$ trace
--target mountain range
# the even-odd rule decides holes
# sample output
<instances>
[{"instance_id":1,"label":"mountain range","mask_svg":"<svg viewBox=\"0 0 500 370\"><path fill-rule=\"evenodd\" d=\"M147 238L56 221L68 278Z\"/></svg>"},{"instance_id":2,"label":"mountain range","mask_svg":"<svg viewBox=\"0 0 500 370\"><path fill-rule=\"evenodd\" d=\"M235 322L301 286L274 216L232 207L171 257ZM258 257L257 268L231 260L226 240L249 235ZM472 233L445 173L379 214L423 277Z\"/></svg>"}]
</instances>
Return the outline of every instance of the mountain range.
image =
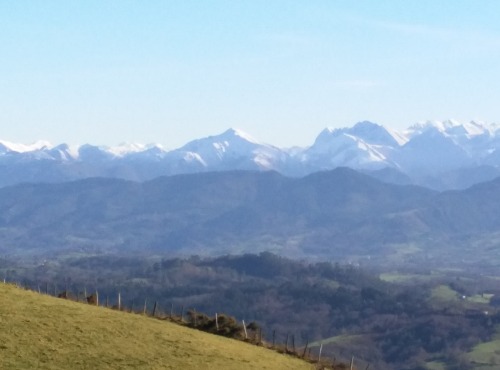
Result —
<instances>
[{"instance_id":1,"label":"mountain range","mask_svg":"<svg viewBox=\"0 0 500 370\"><path fill-rule=\"evenodd\" d=\"M94 177L104 177L138 181L150 180L158 176L204 172L240 170L276 171L287 176L298 177L339 167L348 167L365 173L385 182L400 184L415 184L438 190L463 189L480 182L491 180L500 175L500 125L477 122L461 123L453 120L443 121L432 121L416 124L403 131L398 132L368 121L360 122L349 128L324 129L310 147L285 149L259 142L240 130L230 129L219 135L194 140L177 149L165 150L159 145L124 144L116 147L101 147L88 144L73 147L65 144L55 146L43 141L28 145L0 141L0 187L25 182L45 182L54 183Z\"/></svg>"},{"instance_id":2,"label":"mountain range","mask_svg":"<svg viewBox=\"0 0 500 370\"><path fill-rule=\"evenodd\" d=\"M143 182L104 178L95 178L55 184L22 184L0 188L0 255L13 256L118 253L140 253L168 255L213 255L268 251L301 258L316 258L339 261L430 265L434 262L439 266L445 258L447 266L469 263L498 264L498 243L500 239L500 196L500 179L482 183L461 191L438 192L418 186L388 184L348 168L338 168L331 171L322 171L298 178L286 177L274 171L226 171L166 176Z\"/></svg>"}]
</instances>

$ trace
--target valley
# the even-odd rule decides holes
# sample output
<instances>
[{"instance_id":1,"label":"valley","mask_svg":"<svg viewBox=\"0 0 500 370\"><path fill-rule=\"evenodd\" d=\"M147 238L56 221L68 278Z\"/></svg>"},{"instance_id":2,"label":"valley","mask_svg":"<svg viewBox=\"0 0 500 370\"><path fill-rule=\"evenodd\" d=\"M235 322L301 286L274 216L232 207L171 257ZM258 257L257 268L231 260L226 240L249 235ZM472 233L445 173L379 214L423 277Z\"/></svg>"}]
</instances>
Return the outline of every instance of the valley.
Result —
<instances>
[{"instance_id":1,"label":"valley","mask_svg":"<svg viewBox=\"0 0 500 370\"><path fill-rule=\"evenodd\" d=\"M324 355L348 364L354 354L358 368L402 370L432 369L439 364L446 369L475 369L476 364L483 363L494 366L494 348L500 328L500 300L499 275L487 276L458 269L424 269L409 271L403 270L388 272L382 269L372 269L322 262L314 263L291 260L267 252L257 255L224 256L216 258L202 258L195 256L188 258L147 257L114 255L86 257L69 257L37 265L4 260L0 261L0 276L33 290L55 294L65 291L81 301L86 294L97 291L102 305L116 306L119 292L122 307L141 313L144 305L150 313L154 308L158 315L173 316L193 311L213 316L217 313L225 313L247 322L256 322L260 327L263 340L283 346L293 336L294 347L303 348L307 343L317 357L320 345ZM481 353L491 353L486 357L479 358Z\"/></svg>"},{"instance_id":2,"label":"valley","mask_svg":"<svg viewBox=\"0 0 500 370\"><path fill-rule=\"evenodd\" d=\"M0 1L0 369L183 369L438 370L500 370L500 41L500 1L175 1Z\"/></svg>"},{"instance_id":3,"label":"valley","mask_svg":"<svg viewBox=\"0 0 500 370\"><path fill-rule=\"evenodd\" d=\"M343 167L317 172L301 177L288 177L274 171L231 170L162 176L143 182L116 178L100 177L52 183L23 183L0 188L0 276L7 282L56 295L65 292L81 299L88 292L97 291L111 305L117 305L117 299L130 311L157 310L164 315L197 312L211 316L221 312L260 326L265 340L301 348L307 345L317 356L321 347L323 355L347 364L355 356L357 366L379 370L462 370L494 368L497 358L495 350L500 328L498 269L500 258L499 179L485 181L462 190L438 191L419 186L384 182L366 173Z\"/></svg>"}]
</instances>

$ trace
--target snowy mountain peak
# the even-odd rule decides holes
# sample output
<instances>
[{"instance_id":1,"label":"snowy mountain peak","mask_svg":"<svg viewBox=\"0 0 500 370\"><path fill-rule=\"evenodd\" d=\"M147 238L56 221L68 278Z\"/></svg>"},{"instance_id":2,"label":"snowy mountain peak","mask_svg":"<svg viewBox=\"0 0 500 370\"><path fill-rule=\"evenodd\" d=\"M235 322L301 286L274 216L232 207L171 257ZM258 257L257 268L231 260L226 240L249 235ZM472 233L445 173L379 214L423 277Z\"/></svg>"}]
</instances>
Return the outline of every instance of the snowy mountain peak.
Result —
<instances>
[{"instance_id":1,"label":"snowy mountain peak","mask_svg":"<svg viewBox=\"0 0 500 370\"><path fill-rule=\"evenodd\" d=\"M254 144L261 144L257 140L247 133L239 129L234 128L230 128L220 135L219 136L220 138L225 139L230 139L235 138L244 140Z\"/></svg>"},{"instance_id":2,"label":"snowy mountain peak","mask_svg":"<svg viewBox=\"0 0 500 370\"><path fill-rule=\"evenodd\" d=\"M56 146L50 149L43 148L38 151L47 151L51 158L62 161L68 161L78 159L79 155L78 147L72 147L65 143Z\"/></svg>"},{"instance_id":3,"label":"snowy mountain peak","mask_svg":"<svg viewBox=\"0 0 500 370\"><path fill-rule=\"evenodd\" d=\"M217 150L226 150L223 148L229 148L230 146L247 145L259 145L259 143L249 135L240 130L234 129L232 128L227 130L221 134L198 139L192 141L186 144L177 150L192 151L196 152L200 150L211 150L214 148Z\"/></svg>"},{"instance_id":4,"label":"snowy mountain peak","mask_svg":"<svg viewBox=\"0 0 500 370\"><path fill-rule=\"evenodd\" d=\"M383 126L369 121L363 121L358 123L348 130L349 133L358 137L362 139L366 142L374 145L399 146L404 141L400 135L394 135L394 133L390 131Z\"/></svg>"},{"instance_id":5,"label":"snowy mountain peak","mask_svg":"<svg viewBox=\"0 0 500 370\"><path fill-rule=\"evenodd\" d=\"M454 119L448 119L442 122L441 121L441 125L444 129L445 130L456 127L461 126L463 125L458 121Z\"/></svg>"},{"instance_id":6,"label":"snowy mountain peak","mask_svg":"<svg viewBox=\"0 0 500 370\"><path fill-rule=\"evenodd\" d=\"M493 131L491 125L489 126L481 122L471 121L467 123L461 123L458 121L453 119L449 119L444 121L439 121L435 120L433 121L419 122L409 127L406 132L410 137L422 134L429 130L439 131L440 132L452 136L465 136L470 137L484 134Z\"/></svg>"},{"instance_id":7,"label":"snowy mountain peak","mask_svg":"<svg viewBox=\"0 0 500 370\"><path fill-rule=\"evenodd\" d=\"M424 121L418 122L410 126L405 132L408 136L413 137L411 136L419 135L425 132L430 130L443 132L446 130L445 127L441 121L433 120L435 121L427 120L429 121Z\"/></svg>"},{"instance_id":8,"label":"snowy mountain peak","mask_svg":"<svg viewBox=\"0 0 500 370\"><path fill-rule=\"evenodd\" d=\"M486 134L490 135L490 131L488 127L482 124L472 121L471 122L457 125L451 127L446 130L448 134L456 136L464 136L468 138L471 138L475 136Z\"/></svg>"},{"instance_id":9,"label":"snowy mountain peak","mask_svg":"<svg viewBox=\"0 0 500 370\"><path fill-rule=\"evenodd\" d=\"M383 126L373 122L365 120L366 121L361 121L357 123L352 127L351 131L357 131L359 132L366 131L370 132L374 130L379 130L377 129L383 128Z\"/></svg>"},{"instance_id":10,"label":"snowy mountain peak","mask_svg":"<svg viewBox=\"0 0 500 370\"><path fill-rule=\"evenodd\" d=\"M51 149L52 145L48 141L40 140L28 145L24 144L14 143L6 141L0 140L0 152L13 152L22 153L46 149Z\"/></svg>"},{"instance_id":11,"label":"snowy mountain peak","mask_svg":"<svg viewBox=\"0 0 500 370\"><path fill-rule=\"evenodd\" d=\"M341 129L328 127L323 129L317 137L313 145L313 146L318 145L322 145L323 143L327 143L330 139L332 137L338 136L344 132L344 129Z\"/></svg>"},{"instance_id":12,"label":"snowy mountain peak","mask_svg":"<svg viewBox=\"0 0 500 370\"><path fill-rule=\"evenodd\" d=\"M481 166L490 168L490 173L500 173L500 125L474 121L463 123L453 120L418 122L401 133L370 121L361 121L350 127L338 128L329 127L322 130L312 145L306 148L281 149L258 141L242 130L231 128L219 134L194 140L177 149L168 151L156 144L123 143L112 147L90 145L72 146L65 144L54 146L44 140L28 145L0 141L0 164L9 173L20 173L15 176L0 177L0 186L25 181L42 181L38 174L43 174L43 181L53 178L45 171L51 170L57 179L73 179L95 176L116 177L142 181L156 176L205 171L246 170L275 170L287 175L298 176L319 170L327 170L342 166L363 170L374 170L393 168L418 180L433 176L442 171L458 171L466 167Z\"/></svg>"},{"instance_id":13,"label":"snowy mountain peak","mask_svg":"<svg viewBox=\"0 0 500 370\"><path fill-rule=\"evenodd\" d=\"M362 121L349 128L347 127L338 129L326 128L318 135L314 145L326 145L333 139L342 135L348 135L359 139L368 144L374 145L398 146L404 144L407 140L401 135L387 129L383 126L369 121Z\"/></svg>"},{"instance_id":14,"label":"snowy mountain peak","mask_svg":"<svg viewBox=\"0 0 500 370\"><path fill-rule=\"evenodd\" d=\"M119 145L111 147L103 148L106 150L116 156L119 157L132 153L135 153L143 151L146 149L145 145L137 143L120 143Z\"/></svg>"}]
</instances>

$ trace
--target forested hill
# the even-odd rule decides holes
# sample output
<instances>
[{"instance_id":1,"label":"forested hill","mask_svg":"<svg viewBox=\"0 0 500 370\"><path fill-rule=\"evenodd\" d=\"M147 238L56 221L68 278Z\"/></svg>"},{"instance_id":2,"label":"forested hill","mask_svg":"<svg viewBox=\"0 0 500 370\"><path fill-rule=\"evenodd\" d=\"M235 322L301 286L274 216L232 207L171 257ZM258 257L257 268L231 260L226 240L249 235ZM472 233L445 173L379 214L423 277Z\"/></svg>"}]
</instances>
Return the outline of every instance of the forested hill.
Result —
<instances>
[{"instance_id":1,"label":"forested hill","mask_svg":"<svg viewBox=\"0 0 500 370\"><path fill-rule=\"evenodd\" d=\"M255 322L260 326L262 338L269 343L294 345L301 349L308 343L316 357L322 342L324 355L348 363L354 354L359 369L390 370L413 370L434 369L432 363L439 362L442 369L469 369L474 361L494 365L500 358L497 354L500 322L498 277L484 277L484 271L480 269L481 276L462 271L438 269L409 273L390 273L379 276L372 272L349 265L292 261L269 253L256 255L226 256L207 259L194 256L187 259L179 259L113 256L73 257L32 266L0 259L0 276L23 285L51 293L65 291L74 297L82 297L87 292L99 291L101 302L116 305L119 292L122 306L142 311L145 302L149 311L156 310L166 315L181 315L189 311L205 313L211 317L220 312L236 317L238 321ZM16 312L25 312L25 308L18 308Z\"/></svg>"},{"instance_id":2,"label":"forested hill","mask_svg":"<svg viewBox=\"0 0 500 370\"><path fill-rule=\"evenodd\" d=\"M144 251L191 254L218 254L268 250L293 256L298 256L390 262L396 250L406 250L403 258L395 261L420 263L436 256L446 256L461 262L469 252L464 248L472 242L480 245L482 240L495 240L500 231L499 197L495 196L500 188L500 179L465 190L438 193L419 187L386 184L349 169L340 168L332 171L316 173L302 178L288 178L273 172L220 172L164 177L142 183L100 178L60 184L26 184L0 189L0 253L12 255L81 252L129 252ZM489 259L479 247L471 257Z\"/></svg>"}]
</instances>

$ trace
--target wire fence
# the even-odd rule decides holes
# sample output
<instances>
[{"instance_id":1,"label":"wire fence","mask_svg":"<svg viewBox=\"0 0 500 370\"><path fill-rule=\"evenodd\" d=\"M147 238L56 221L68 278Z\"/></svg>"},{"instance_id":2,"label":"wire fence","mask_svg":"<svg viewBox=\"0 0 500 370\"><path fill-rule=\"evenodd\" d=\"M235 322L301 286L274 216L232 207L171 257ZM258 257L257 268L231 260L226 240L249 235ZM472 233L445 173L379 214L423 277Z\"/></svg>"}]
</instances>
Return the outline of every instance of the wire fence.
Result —
<instances>
[{"instance_id":1,"label":"wire fence","mask_svg":"<svg viewBox=\"0 0 500 370\"><path fill-rule=\"evenodd\" d=\"M172 303L167 307L161 307L157 300L150 300L146 299L140 304L124 304L125 300L121 291L111 294L100 295L98 290L87 291L86 287L80 290L72 291L67 287L60 290L56 284L45 283L34 287L28 284L23 285L18 282L9 282L4 278L2 283L15 285L20 288L55 297L70 300L81 303L141 315L160 320L165 320L180 325L186 326L213 334L228 337L299 358L316 365L317 369L332 369L369 370L371 365L368 361L350 354L346 354L335 350L334 345L327 342L316 342L312 344L308 341L301 344L297 343L295 335L291 333L279 333L275 330L267 332L255 322L246 323L244 319L240 321L224 313L216 313L212 317L193 308L186 309L186 306Z\"/></svg>"}]
</instances>

